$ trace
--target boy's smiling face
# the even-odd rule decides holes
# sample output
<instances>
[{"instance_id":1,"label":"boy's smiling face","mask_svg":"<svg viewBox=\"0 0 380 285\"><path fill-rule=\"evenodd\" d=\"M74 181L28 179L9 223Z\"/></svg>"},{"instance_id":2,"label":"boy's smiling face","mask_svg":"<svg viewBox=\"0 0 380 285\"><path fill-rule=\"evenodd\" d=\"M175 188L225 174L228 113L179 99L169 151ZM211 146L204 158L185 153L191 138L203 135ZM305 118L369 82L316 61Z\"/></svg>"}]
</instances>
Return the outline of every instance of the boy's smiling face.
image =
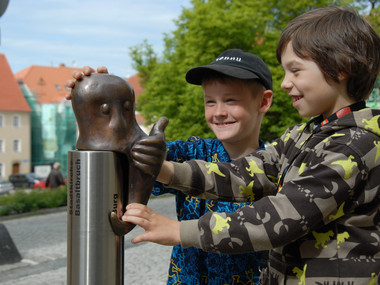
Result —
<instances>
[{"instance_id":1,"label":"boy's smiling face","mask_svg":"<svg viewBox=\"0 0 380 285\"><path fill-rule=\"evenodd\" d=\"M244 84L239 80L227 80L225 83L218 80L213 80L201 84L204 92L205 112L205 117L208 124L218 139L224 144L238 144L243 142L253 143L250 145L255 145L258 143L257 138L262 116L259 112L262 96L262 92L255 92L258 94L253 94L252 85ZM265 89L259 84L255 84L258 90Z\"/></svg>"},{"instance_id":2,"label":"boy's smiling face","mask_svg":"<svg viewBox=\"0 0 380 285\"><path fill-rule=\"evenodd\" d=\"M348 97L346 90L346 82L344 78L338 83L331 80L327 80L316 63L309 59L300 58L295 54L291 42L289 42L281 57L281 62L285 72L285 76L281 84L281 88L286 89L293 100L293 105L297 110L301 116L306 117L316 116L322 114L325 119L340 109L355 102Z\"/></svg>"}]
</instances>

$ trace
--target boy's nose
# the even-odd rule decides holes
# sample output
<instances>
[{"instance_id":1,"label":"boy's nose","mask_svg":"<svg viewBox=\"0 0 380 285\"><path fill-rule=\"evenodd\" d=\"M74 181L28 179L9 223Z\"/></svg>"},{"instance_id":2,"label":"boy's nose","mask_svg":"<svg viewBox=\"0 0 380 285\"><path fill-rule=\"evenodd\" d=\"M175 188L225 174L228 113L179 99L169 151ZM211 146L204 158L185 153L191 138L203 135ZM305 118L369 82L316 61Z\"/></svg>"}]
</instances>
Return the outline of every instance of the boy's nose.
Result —
<instances>
[{"instance_id":1,"label":"boy's nose","mask_svg":"<svg viewBox=\"0 0 380 285\"><path fill-rule=\"evenodd\" d=\"M293 84L291 81L292 80L287 79L287 77L285 76L281 84L281 88L287 90L292 88Z\"/></svg>"},{"instance_id":2,"label":"boy's nose","mask_svg":"<svg viewBox=\"0 0 380 285\"><path fill-rule=\"evenodd\" d=\"M216 107L214 115L217 116L226 116L227 114L226 108L225 108L224 104L217 104Z\"/></svg>"}]
</instances>

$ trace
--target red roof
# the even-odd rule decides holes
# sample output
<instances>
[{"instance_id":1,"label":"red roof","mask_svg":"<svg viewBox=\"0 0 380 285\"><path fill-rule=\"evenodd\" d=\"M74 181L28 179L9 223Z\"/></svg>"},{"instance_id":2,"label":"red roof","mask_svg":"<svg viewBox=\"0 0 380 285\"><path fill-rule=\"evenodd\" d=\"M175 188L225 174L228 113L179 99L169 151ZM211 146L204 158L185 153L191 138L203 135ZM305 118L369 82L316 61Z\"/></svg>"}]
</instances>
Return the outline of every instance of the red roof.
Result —
<instances>
[{"instance_id":1,"label":"red roof","mask_svg":"<svg viewBox=\"0 0 380 285\"><path fill-rule=\"evenodd\" d=\"M140 114L136 112L135 114L136 122L139 124L144 124L146 121L144 117Z\"/></svg>"},{"instance_id":2,"label":"red roof","mask_svg":"<svg viewBox=\"0 0 380 285\"><path fill-rule=\"evenodd\" d=\"M32 112L22 92L21 91L17 82L15 79L7 60L4 54L0 54L0 110L7 111L19 111Z\"/></svg>"},{"instance_id":3,"label":"red roof","mask_svg":"<svg viewBox=\"0 0 380 285\"><path fill-rule=\"evenodd\" d=\"M133 76L126 79L131 85L133 87L135 94L135 100L136 102L139 100L137 100L139 96L144 90L144 88L140 85L139 80L139 73L138 73L134 75Z\"/></svg>"},{"instance_id":4,"label":"red roof","mask_svg":"<svg viewBox=\"0 0 380 285\"><path fill-rule=\"evenodd\" d=\"M144 92L144 88L140 85L139 80L139 73L138 73L134 75L133 76L126 79L131 85L134 90L135 94L135 102L138 102L138 98L141 93ZM142 124L146 122L146 121L141 114L137 113L135 114L136 118L136 121L140 124Z\"/></svg>"},{"instance_id":5,"label":"red roof","mask_svg":"<svg viewBox=\"0 0 380 285\"><path fill-rule=\"evenodd\" d=\"M39 103L57 103L61 102L69 91L66 87L66 81L72 79L72 73L74 70L81 71L81 68L76 68L68 67L61 65L58 67L50 67L33 65L26 68L15 74L16 80L25 82L29 89L36 94L36 101Z\"/></svg>"}]
</instances>

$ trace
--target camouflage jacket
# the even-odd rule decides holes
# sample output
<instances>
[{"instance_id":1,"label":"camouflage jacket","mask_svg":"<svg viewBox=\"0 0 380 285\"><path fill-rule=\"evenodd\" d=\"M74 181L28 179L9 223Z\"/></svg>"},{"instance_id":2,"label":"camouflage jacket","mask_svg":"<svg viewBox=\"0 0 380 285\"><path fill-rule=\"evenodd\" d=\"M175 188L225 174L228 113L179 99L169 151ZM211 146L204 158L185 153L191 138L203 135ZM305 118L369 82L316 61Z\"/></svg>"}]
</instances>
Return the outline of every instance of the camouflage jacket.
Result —
<instances>
[{"instance_id":1,"label":"camouflage jacket","mask_svg":"<svg viewBox=\"0 0 380 285\"><path fill-rule=\"evenodd\" d=\"M192 195L205 198L240 202L245 201L256 201L253 205L244 207L233 213L209 213L196 220L181 222L181 240L184 247L194 246L207 251L227 253L238 253L271 249L268 272L264 278L264 284L352 284L379 284L380 256L380 110L365 108L322 123L315 118L306 124L293 126L286 131L282 137L263 150L231 163L209 163L197 160L175 165L174 176L170 186Z\"/></svg>"}]
</instances>

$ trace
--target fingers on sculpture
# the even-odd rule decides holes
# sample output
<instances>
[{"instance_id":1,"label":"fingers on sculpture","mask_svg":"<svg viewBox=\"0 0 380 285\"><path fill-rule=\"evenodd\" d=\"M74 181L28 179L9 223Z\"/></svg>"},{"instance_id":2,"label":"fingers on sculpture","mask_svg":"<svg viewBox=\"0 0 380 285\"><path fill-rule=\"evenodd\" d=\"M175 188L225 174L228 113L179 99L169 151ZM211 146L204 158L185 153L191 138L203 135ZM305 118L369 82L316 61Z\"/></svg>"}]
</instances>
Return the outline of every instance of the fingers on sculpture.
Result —
<instances>
[{"instance_id":1,"label":"fingers on sculpture","mask_svg":"<svg viewBox=\"0 0 380 285\"><path fill-rule=\"evenodd\" d=\"M127 199L126 204L135 202L147 205L155 179L158 174L164 159L166 148L164 130L168 122L167 118L160 118L148 137L138 125L135 118L134 91L130 84L122 78L104 73L94 73L76 82L71 92L73 110L77 120L79 131L79 135L76 146L77 150L98 150L119 152L125 154L129 164L123 172L128 174L128 190L124 195ZM120 221L124 208L124 204L119 211L110 213L111 226L116 234L123 235L133 229L135 224ZM131 149L134 144L138 144L142 156L150 157L148 161L144 160L146 164L141 167L132 167L133 163L131 155Z\"/></svg>"}]
</instances>

